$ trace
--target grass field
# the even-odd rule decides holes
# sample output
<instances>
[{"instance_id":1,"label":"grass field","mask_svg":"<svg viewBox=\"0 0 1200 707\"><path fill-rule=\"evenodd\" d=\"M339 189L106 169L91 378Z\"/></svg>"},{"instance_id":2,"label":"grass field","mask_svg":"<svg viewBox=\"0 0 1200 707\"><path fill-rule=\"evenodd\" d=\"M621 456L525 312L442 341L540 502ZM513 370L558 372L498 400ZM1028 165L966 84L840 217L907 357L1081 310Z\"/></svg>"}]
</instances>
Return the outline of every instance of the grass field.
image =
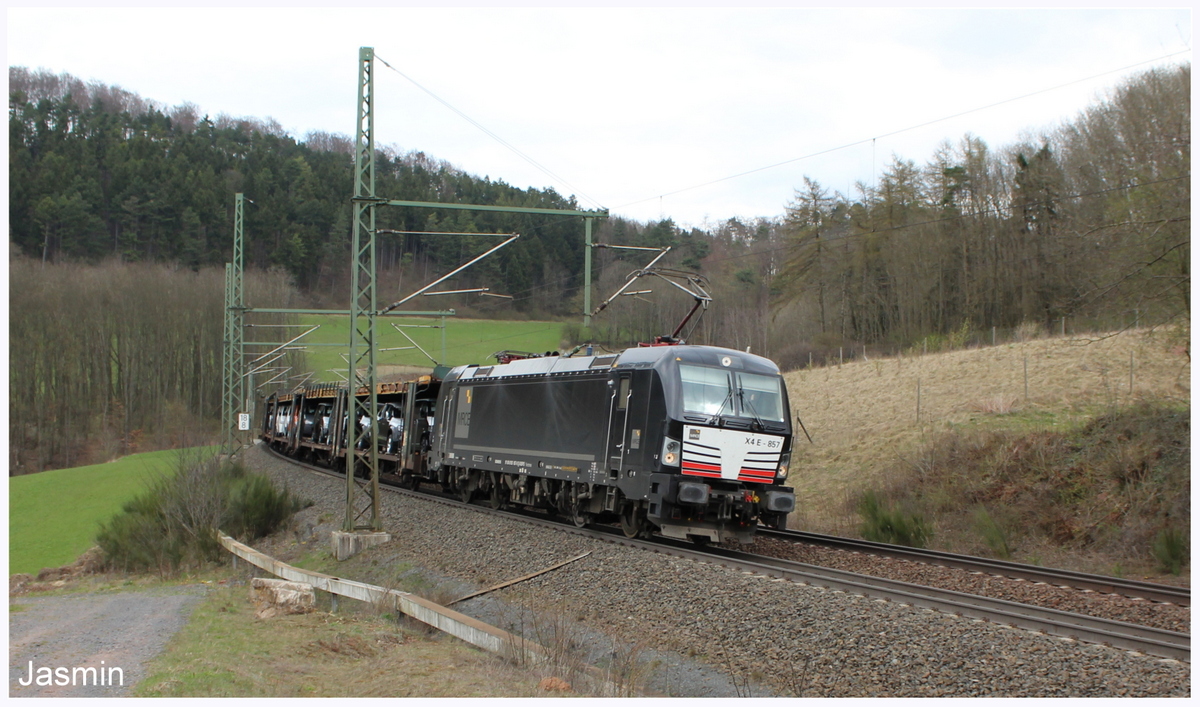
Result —
<instances>
[{"instance_id":1,"label":"grass field","mask_svg":"<svg viewBox=\"0 0 1200 707\"><path fill-rule=\"evenodd\" d=\"M440 318L404 318L382 317L377 319L378 356L377 363L381 375L386 375L393 366L432 367L435 363L417 349L387 351L382 349L413 345L392 325L403 325L405 333L432 357L451 366L473 363L486 364L489 354L506 349L541 352L560 349L564 324L559 322L541 321L504 321L446 318L444 362L443 357L443 331L439 328L410 328L413 324L423 327L440 326ZM343 357L349 340L349 317L310 315L301 317L301 323L321 327L297 343L338 344L334 346L313 347L306 353L308 368L317 372L316 381L338 381L343 379L329 369L337 369L344 377L347 364ZM260 335L260 340L279 340L280 334ZM293 337L304 329L294 329Z\"/></svg>"},{"instance_id":2,"label":"grass field","mask_svg":"<svg viewBox=\"0 0 1200 707\"><path fill-rule=\"evenodd\" d=\"M1052 338L925 355L871 359L785 373L793 413L800 415L813 439L812 445L801 434L793 450L791 483L797 491L797 511L792 521L795 527L838 534L854 534L858 523L851 500L865 490L880 486L888 469L901 465L919 466L915 451L944 432L965 427L999 428L1026 431L1065 429L1107 409L1144 400L1190 401L1190 362L1183 341L1167 332L1132 331L1110 336Z\"/></svg>"},{"instance_id":3,"label":"grass field","mask_svg":"<svg viewBox=\"0 0 1200 707\"><path fill-rule=\"evenodd\" d=\"M142 491L150 479L173 469L177 451L161 451L133 455L105 464L49 471L9 478L9 574L20 573L36 574L41 568L61 566L71 562L93 545L98 526L121 510L121 506Z\"/></svg>"}]
</instances>

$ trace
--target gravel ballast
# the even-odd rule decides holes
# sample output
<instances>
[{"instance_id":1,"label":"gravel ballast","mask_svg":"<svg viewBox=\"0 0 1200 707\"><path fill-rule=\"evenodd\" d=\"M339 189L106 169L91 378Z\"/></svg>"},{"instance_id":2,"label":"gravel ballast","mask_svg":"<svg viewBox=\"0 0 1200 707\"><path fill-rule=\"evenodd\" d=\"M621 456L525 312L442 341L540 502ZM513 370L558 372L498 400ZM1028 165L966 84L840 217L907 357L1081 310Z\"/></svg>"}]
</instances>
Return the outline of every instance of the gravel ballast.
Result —
<instances>
[{"instance_id":1,"label":"gravel ballast","mask_svg":"<svg viewBox=\"0 0 1200 707\"><path fill-rule=\"evenodd\" d=\"M753 552L814 565L983 596L1183 633L1190 633L1190 607L1159 603L1139 599L1001 577L907 560L769 538L757 538Z\"/></svg>"},{"instance_id":2,"label":"gravel ballast","mask_svg":"<svg viewBox=\"0 0 1200 707\"><path fill-rule=\"evenodd\" d=\"M589 557L496 593L494 598L523 606L541 606L576 616L591 626L650 651L682 654L731 676L740 695L748 687L756 696L763 693L760 683L779 696L962 696L1057 697L1190 696L1189 665L880 601L619 546L384 491L380 501L384 526L394 540L372 551L374 559L411 563L480 588L522 576L591 550ZM246 462L287 483L290 490L316 503L300 520L312 540L325 543L335 523L314 523L323 513L340 519L344 512L345 482L293 466L256 448L244 454ZM666 695L708 694L683 673L651 689ZM455 607L470 614L476 599Z\"/></svg>"}]
</instances>

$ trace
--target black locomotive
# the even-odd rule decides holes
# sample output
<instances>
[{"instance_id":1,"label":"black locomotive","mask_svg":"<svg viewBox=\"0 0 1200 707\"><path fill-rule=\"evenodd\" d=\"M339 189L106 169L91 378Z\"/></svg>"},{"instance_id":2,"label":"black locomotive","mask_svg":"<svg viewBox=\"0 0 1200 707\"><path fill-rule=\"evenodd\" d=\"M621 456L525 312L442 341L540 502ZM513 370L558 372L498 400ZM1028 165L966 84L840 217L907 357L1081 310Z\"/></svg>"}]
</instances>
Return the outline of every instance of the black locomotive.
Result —
<instances>
[{"instance_id":1,"label":"black locomotive","mask_svg":"<svg viewBox=\"0 0 1200 707\"><path fill-rule=\"evenodd\" d=\"M699 542L734 540L751 543L757 523L783 528L794 505L793 491L785 486L792 439L787 394L777 367L766 358L723 348L679 345L630 348L618 354L574 356L502 357L496 366L462 366L414 381L380 386L379 453L381 474L393 474L410 486L420 482L438 483L467 500L482 498L494 507L517 503L569 516L577 523L619 521L627 536L659 534ZM333 465L345 464L346 388L324 387L271 396L267 401L263 439L285 452ZM369 420L353 421L362 428Z\"/></svg>"}]
</instances>

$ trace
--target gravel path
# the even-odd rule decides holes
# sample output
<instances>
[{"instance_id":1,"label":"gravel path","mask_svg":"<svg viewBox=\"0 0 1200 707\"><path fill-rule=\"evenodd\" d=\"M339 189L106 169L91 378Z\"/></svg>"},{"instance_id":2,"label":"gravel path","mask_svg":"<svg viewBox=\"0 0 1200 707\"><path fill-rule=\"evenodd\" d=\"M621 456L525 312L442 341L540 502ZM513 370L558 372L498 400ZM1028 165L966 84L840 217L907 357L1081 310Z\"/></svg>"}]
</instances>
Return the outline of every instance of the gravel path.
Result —
<instances>
[{"instance_id":1,"label":"gravel path","mask_svg":"<svg viewBox=\"0 0 1200 707\"><path fill-rule=\"evenodd\" d=\"M738 684L763 682L780 696L1006 696L1011 697L1190 696L1189 665L1076 642L740 572L709 564L662 556L384 492L380 502L385 527L396 539L372 551L375 560L413 563L480 588L533 572L589 550L590 557L496 594L511 604L532 603L560 610L648 649L694 657L734 677ZM247 461L287 481L291 489L317 503L305 514L330 513L341 518L345 482L299 469L257 450L247 454ZM684 682L656 688L668 695L703 694ZM329 542L321 533L330 523L309 530L315 542Z\"/></svg>"},{"instance_id":2,"label":"gravel path","mask_svg":"<svg viewBox=\"0 0 1200 707\"><path fill-rule=\"evenodd\" d=\"M205 593L202 587L172 587L146 591L15 598L10 603L22 608L10 612L9 662L10 666L10 697L118 697L128 695L132 687L145 676L145 664L163 650L168 640L187 623L192 610ZM73 685L37 685L37 671L42 667L67 669L70 677L74 668L104 668L103 680L81 672ZM30 681L29 663L33 664L34 680L29 686L20 683ZM109 673L113 667L121 669L121 673Z\"/></svg>"}]
</instances>

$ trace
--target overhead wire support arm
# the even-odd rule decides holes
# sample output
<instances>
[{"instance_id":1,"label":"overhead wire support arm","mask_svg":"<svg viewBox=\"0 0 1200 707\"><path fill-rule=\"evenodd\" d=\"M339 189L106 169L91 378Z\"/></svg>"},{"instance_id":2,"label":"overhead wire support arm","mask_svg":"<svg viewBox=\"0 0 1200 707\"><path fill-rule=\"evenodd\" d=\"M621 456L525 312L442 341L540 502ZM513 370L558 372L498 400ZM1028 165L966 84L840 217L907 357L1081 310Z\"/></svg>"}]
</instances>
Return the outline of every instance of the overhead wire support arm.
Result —
<instances>
[{"instance_id":1,"label":"overhead wire support arm","mask_svg":"<svg viewBox=\"0 0 1200 707\"><path fill-rule=\"evenodd\" d=\"M316 309L268 308L249 308L246 312L263 313L342 316L354 313L350 310ZM448 310L420 311L409 311L392 312L388 315L398 317L405 316L457 316L454 309ZM299 324L287 326L312 326L309 324Z\"/></svg>"},{"instance_id":2,"label":"overhead wire support arm","mask_svg":"<svg viewBox=\"0 0 1200 707\"><path fill-rule=\"evenodd\" d=\"M296 387L300 387L307 383L315 375L315 371L310 371L306 373L299 373L290 377L289 380L293 378L301 378L300 382L296 384Z\"/></svg>"},{"instance_id":3,"label":"overhead wire support arm","mask_svg":"<svg viewBox=\"0 0 1200 707\"><path fill-rule=\"evenodd\" d=\"M411 337L398 326L393 323L393 328L412 344L412 347L399 347L402 348L407 349L415 347L418 350L433 362L435 366L441 365L445 362L439 362L426 351Z\"/></svg>"},{"instance_id":4,"label":"overhead wire support arm","mask_svg":"<svg viewBox=\"0 0 1200 707\"><path fill-rule=\"evenodd\" d=\"M376 229L375 233L383 235L419 235L442 236L507 236L512 234L506 233L491 233L469 232L450 232L428 231L415 231L384 229Z\"/></svg>"},{"instance_id":5,"label":"overhead wire support arm","mask_svg":"<svg viewBox=\"0 0 1200 707\"><path fill-rule=\"evenodd\" d=\"M257 358L251 361L252 364L285 348L307 335L320 328L320 325L313 325L311 328L297 336L277 346L278 347L261 355Z\"/></svg>"},{"instance_id":6,"label":"overhead wire support arm","mask_svg":"<svg viewBox=\"0 0 1200 707\"><path fill-rule=\"evenodd\" d=\"M452 203L394 200L379 200L384 204L388 206L432 208L440 209L529 214L553 215L562 216L578 216L588 218L606 218L610 215L607 209L595 210L580 210L524 207Z\"/></svg>"},{"instance_id":7,"label":"overhead wire support arm","mask_svg":"<svg viewBox=\"0 0 1200 707\"><path fill-rule=\"evenodd\" d=\"M489 288L468 288L468 289L437 291L423 293L423 296L455 295L460 294L472 294L477 293L481 294L489 291Z\"/></svg>"},{"instance_id":8,"label":"overhead wire support arm","mask_svg":"<svg viewBox=\"0 0 1200 707\"><path fill-rule=\"evenodd\" d=\"M515 240L519 238L519 234L510 234L506 240L490 249L454 270L404 298L379 311L380 315L386 314L414 298L425 293L435 286L443 282L502 248Z\"/></svg>"},{"instance_id":9,"label":"overhead wire support arm","mask_svg":"<svg viewBox=\"0 0 1200 707\"><path fill-rule=\"evenodd\" d=\"M276 375L270 379L259 385L258 388L264 387L275 381L280 379L280 377L285 375L292 370L292 367L287 367L281 371Z\"/></svg>"},{"instance_id":10,"label":"overhead wire support arm","mask_svg":"<svg viewBox=\"0 0 1200 707\"><path fill-rule=\"evenodd\" d=\"M286 352L281 352L276 356L256 368L246 372L242 377L245 378L259 372L266 370L274 363L286 355ZM261 387L266 384L261 384L257 387Z\"/></svg>"},{"instance_id":11,"label":"overhead wire support arm","mask_svg":"<svg viewBox=\"0 0 1200 707\"><path fill-rule=\"evenodd\" d=\"M655 252L663 250L662 248L652 247L610 245L601 243L597 243L595 244L588 244L591 248L604 249L624 250L645 251L651 251Z\"/></svg>"}]
</instances>

